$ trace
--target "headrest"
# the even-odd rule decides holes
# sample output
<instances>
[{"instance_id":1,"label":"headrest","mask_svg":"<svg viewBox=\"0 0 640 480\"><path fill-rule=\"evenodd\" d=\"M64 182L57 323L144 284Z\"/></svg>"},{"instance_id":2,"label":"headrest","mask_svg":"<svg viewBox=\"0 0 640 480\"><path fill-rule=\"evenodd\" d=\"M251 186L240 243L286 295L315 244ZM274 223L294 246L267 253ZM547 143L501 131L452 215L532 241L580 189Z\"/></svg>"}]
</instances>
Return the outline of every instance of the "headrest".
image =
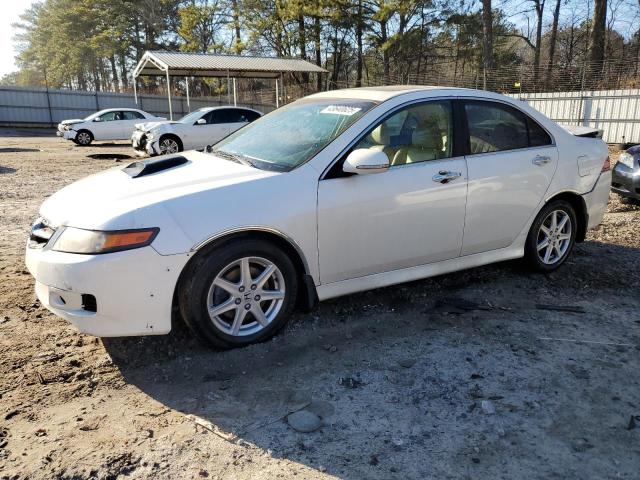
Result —
<instances>
[{"instance_id":1,"label":"headrest","mask_svg":"<svg viewBox=\"0 0 640 480\"><path fill-rule=\"evenodd\" d=\"M382 145L389 145L390 141L389 130L386 124L384 122L374 129L370 134L371 139L377 144Z\"/></svg>"}]
</instances>

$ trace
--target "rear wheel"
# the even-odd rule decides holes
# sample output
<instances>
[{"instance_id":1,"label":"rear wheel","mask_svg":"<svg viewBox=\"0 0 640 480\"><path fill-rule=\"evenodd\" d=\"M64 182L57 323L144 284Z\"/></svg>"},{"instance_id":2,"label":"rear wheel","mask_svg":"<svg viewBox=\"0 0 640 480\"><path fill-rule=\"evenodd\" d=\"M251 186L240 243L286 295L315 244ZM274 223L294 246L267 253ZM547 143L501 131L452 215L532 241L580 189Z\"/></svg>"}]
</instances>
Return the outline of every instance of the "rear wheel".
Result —
<instances>
[{"instance_id":1,"label":"rear wheel","mask_svg":"<svg viewBox=\"0 0 640 480\"><path fill-rule=\"evenodd\" d=\"M543 208L536 218L531 227L525 247L525 259L536 271L549 272L558 268L568 257L574 245L577 231L577 219L574 209L568 202L559 200L551 202Z\"/></svg>"},{"instance_id":2,"label":"rear wheel","mask_svg":"<svg viewBox=\"0 0 640 480\"><path fill-rule=\"evenodd\" d=\"M204 340L217 348L234 348L266 340L284 326L295 304L297 292L297 279L294 265L284 253L269 243L256 240L241 240L210 251L195 259L186 272L179 288L179 297L181 314L191 329Z\"/></svg>"},{"instance_id":3,"label":"rear wheel","mask_svg":"<svg viewBox=\"0 0 640 480\"><path fill-rule=\"evenodd\" d=\"M93 137L91 133L87 130L80 130L77 134L75 139L75 143L81 146L87 146L91 144L93 140Z\"/></svg>"}]
</instances>

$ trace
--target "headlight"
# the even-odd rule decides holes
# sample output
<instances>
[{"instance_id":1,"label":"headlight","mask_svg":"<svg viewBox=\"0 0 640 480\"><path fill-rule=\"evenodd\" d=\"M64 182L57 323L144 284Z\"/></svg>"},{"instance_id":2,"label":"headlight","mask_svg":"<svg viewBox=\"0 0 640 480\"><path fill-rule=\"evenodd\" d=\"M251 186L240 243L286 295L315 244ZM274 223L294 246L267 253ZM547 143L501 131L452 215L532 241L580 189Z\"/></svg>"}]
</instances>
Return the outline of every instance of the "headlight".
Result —
<instances>
[{"instance_id":1,"label":"headlight","mask_svg":"<svg viewBox=\"0 0 640 480\"><path fill-rule=\"evenodd\" d=\"M627 152L623 152L620 156L618 160L618 162L633 169L634 167L634 156Z\"/></svg>"},{"instance_id":2,"label":"headlight","mask_svg":"<svg viewBox=\"0 0 640 480\"><path fill-rule=\"evenodd\" d=\"M71 227L65 227L63 231L53 245L52 250L69 253L88 254L101 254L133 249L143 247L149 245L154 239L159 232L158 228L139 229L133 230L99 231L88 230Z\"/></svg>"}]
</instances>

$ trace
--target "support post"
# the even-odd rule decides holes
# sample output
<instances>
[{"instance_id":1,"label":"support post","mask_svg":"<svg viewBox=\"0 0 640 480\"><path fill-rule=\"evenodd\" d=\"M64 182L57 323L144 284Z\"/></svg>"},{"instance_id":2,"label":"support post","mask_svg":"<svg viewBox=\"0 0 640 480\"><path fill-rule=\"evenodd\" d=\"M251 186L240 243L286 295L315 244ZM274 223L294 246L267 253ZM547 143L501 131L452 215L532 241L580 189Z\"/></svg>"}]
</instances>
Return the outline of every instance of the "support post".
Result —
<instances>
[{"instance_id":1,"label":"support post","mask_svg":"<svg viewBox=\"0 0 640 480\"><path fill-rule=\"evenodd\" d=\"M169 110L170 120L173 120L172 104L171 97L170 86L170 82L169 69L167 68L166 72L167 92L169 106Z\"/></svg>"},{"instance_id":2,"label":"support post","mask_svg":"<svg viewBox=\"0 0 640 480\"><path fill-rule=\"evenodd\" d=\"M275 92L276 108L279 108L279 80L277 76L275 79L276 80L275 87Z\"/></svg>"},{"instance_id":3,"label":"support post","mask_svg":"<svg viewBox=\"0 0 640 480\"><path fill-rule=\"evenodd\" d=\"M135 105L138 106L137 86L137 77L135 76L133 77L133 81L134 97Z\"/></svg>"},{"instance_id":4,"label":"support post","mask_svg":"<svg viewBox=\"0 0 640 480\"><path fill-rule=\"evenodd\" d=\"M185 76L186 89L187 105L189 113L191 112L190 104L189 85L189 80L188 75L186 78Z\"/></svg>"},{"instance_id":5,"label":"support post","mask_svg":"<svg viewBox=\"0 0 640 480\"><path fill-rule=\"evenodd\" d=\"M237 105L237 101L236 86L236 79L235 77L231 80L233 80L233 93L234 107L238 106Z\"/></svg>"},{"instance_id":6,"label":"support post","mask_svg":"<svg viewBox=\"0 0 640 480\"><path fill-rule=\"evenodd\" d=\"M230 97L230 74L228 69L227 72L227 101L229 106L231 102Z\"/></svg>"}]
</instances>

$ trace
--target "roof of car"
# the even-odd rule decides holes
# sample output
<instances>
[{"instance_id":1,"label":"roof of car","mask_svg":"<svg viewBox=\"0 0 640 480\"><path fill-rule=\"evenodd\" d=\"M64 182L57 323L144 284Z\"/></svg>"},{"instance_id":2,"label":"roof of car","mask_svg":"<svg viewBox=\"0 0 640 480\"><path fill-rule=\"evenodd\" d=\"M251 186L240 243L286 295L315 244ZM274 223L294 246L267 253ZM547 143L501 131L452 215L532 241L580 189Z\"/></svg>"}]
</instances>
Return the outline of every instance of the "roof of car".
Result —
<instances>
[{"instance_id":1,"label":"roof of car","mask_svg":"<svg viewBox=\"0 0 640 480\"><path fill-rule=\"evenodd\" d=\"M431 86L405 85L394 85L390 86L380 86L353 88L322 92L309 96L313 98L348 98L379 101L384 101L399 95L420 91L427 91L434 93L446 91L448 95L463 94L478 94L476 95L492 98L498 97L501 95L490 92L479 90L453 87Z\"/></svg>"},{"instance_id":2,"label":"roof of car","mask_svg":"<svg viewBox=\"0 0 640 480\"><path fill-rule=\"evenodd\" d=\"M209 111L219 109L235 109L248 110L253 111L257 113L263 113L259 111L249 107L239 106L224 105L220 106L201 107L196 111Z\"/></svg>"}]
</instances>

